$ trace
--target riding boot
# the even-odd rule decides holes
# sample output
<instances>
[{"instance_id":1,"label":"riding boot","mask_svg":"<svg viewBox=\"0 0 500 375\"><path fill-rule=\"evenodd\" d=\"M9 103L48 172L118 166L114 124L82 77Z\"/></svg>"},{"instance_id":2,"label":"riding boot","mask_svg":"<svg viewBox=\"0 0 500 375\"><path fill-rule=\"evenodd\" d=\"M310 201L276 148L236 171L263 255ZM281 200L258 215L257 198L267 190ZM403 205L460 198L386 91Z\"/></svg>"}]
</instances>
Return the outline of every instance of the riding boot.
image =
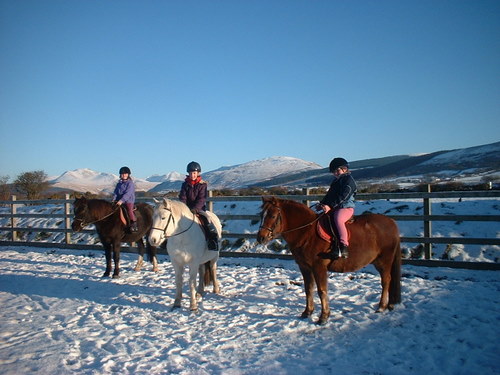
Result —
<instances>
[{"instance_id":1,"label":"riding boot","mask_svg":"<svg viewBox=\"0 0 500 375\"><path fill-rule=\"evenodd\" d=\"M138 230L137 222L136 221L132 221L130 225L130 231L133 232L137 232Z\"/></svg>"},{"instance_id":2,"label":"riding boot","mask_svg":"<svg viewBox=\"0 0 500 375\"><path fill-rule=\"evenodd\" d=\"M341 258L340 248L334 243L332 243L330 249L331 250L327 253L321 253L321 257L324 259L336 260L340 258Z\"/></svg>"},{"instance_id":3,"label":"riding boot","mask_svg":"<svg viewBox=\"0 0 500 375\"><path fill-rule=\"evenodd\" d=\"M208 228L208 239L207 241L208 249L214 251L219 251L218 240L218 234L216 229L214 225L210 222L207 226Z\"/></svg>"},{"instance_id":4,"label":"riding boot","mask_svg":"<svg viewBox=\"0 0 500 375\"><path fill-rule=\"evenodd\" d=\"M341 257L344 258L348 258L349 254L348 247L349 246L343 243L340 243L339 249Z\"/></svg>"}]
</instances>

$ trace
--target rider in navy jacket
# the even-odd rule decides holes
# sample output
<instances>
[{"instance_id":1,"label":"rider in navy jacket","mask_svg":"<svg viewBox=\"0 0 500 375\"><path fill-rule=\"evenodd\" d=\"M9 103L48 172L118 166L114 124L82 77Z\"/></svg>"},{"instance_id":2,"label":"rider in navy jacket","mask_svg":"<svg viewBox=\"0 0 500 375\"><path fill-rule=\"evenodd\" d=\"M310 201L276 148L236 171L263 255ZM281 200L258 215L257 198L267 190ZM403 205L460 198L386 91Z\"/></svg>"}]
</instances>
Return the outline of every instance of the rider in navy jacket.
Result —
<instances>
[{"instance_id":1,"label":"rider in navy jacket","mask_svg":"<svg viewBox=\"0 0 500 375\"><path fill-rule=\"evenodd\" d=\"M186 204L190 208L193 213L197 214L205 227L208 234L208 238L207 243L209 251L210 250L218 251L218 234L216 229L205 212L206 211L207 183L201 179L201 167L198 163L193 161L188 164L187 169L188 175L182 185L179 195L179 200Z\"/></svg>"},{"instance_id":2,"label":"rider in navy jacket","mask_svg":"<svg viewBox=\"0 0 500 375\"><path fill-rule=\"evenodd\" d=\"M206 211L207 183L202 180L201 176L199 176L194 180L188 176L183 183L179 195L179 199L188 206L191 210L195 210L197 212L202 211Z\"/></svg>"}]
</instances>

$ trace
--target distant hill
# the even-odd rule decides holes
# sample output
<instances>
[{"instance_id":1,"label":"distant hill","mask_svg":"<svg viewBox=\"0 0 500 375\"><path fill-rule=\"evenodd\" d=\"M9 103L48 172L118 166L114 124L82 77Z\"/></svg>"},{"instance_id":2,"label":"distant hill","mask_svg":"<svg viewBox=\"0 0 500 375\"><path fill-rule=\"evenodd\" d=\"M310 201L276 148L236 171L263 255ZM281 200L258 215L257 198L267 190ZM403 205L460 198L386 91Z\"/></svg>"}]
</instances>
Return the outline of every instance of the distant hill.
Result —
<instances>
[{"instance_id":1,"label":"distant hill","mask_svg":"<svg viewBox=\"0 0 500 375\"><path fill-rule=\"evenodd\" d=\"M401 155L355 161L349 162L352 173L356 180L377 183L387 181L400 182L411 179L415 183L438 179L452 179L456 180L487 177L494 180L500 180L500 141L492 144L461 149L442 151L420 155ZM250 187L258 187L267 188L276 186L299 187L328 186L333 178L327 168L315 163L287 156L276 156L241 164L223 167L203 173L203 178L208 181L210 189L236 189ZM79 169L66 172L57 178L49 181L54 189L66 189L81 192L102 192L111 193L118 179L116 175L98 172L87 169ZM135 179L137 191L147 191L160 194L170 191L178 191L186 175L176 172L171 172L163 175L154 175L145 179Z\"/></svg>"}]
</instances>

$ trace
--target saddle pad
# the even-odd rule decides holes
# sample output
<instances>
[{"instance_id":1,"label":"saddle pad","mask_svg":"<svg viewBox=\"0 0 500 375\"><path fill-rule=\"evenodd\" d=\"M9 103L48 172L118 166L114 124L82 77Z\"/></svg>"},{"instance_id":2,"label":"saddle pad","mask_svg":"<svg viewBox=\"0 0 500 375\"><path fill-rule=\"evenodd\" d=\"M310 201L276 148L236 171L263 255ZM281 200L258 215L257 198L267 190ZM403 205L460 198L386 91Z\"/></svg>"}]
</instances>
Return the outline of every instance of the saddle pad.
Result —
<instances>
[{"instance_id":1,"label":"saddle pad","mask_svg":"<svg viewBox=\"0 0 500 375\"><path fill-rule=\"evenodd\" d=\"M319 237L328 242L331 242L333 237L332 229L333 223L330 226L330 220L328 216L327 215L323 215L318 221L316 227L317 233Z\"/></svg>"},{"instance_id":2,"label":"saddle pad","mask_svg":"<svg viewBox=\"0 0 500 375\"><path fill-rule=\"evenodd\" d=\"M334 224L331 218L327 215L323 215L318 221L316 227L318 236L324 240L331 243L333 239L337 236L336 227L334 230ZM354 220L354 216L347 220L346 224L351 224ZM349 227L346 225L348 232L350 238L350 234ZM332 231L335 230L335 233Z\"/></svg>"}]
</instances>

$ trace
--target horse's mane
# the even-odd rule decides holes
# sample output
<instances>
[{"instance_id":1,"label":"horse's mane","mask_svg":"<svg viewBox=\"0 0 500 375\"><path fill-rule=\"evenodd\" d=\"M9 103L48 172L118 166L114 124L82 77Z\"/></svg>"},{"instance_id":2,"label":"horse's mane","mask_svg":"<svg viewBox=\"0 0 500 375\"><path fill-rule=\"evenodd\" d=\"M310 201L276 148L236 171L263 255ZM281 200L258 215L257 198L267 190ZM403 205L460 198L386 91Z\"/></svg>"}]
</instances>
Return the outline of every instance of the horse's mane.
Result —
<instances>
[{"instance_id":1,"label":"horse's mane","mask_svg":"<svg viewBox=\"0 0 500 375\"><path fill-rule=\"evenodd\" d=\"M188 215L191 212L189 208L185 203L181 202L182 201L167 199L166 197L166 201L170 204L174 216ZM164 207L165 207L163 200L160 204Z\"/></svg>"},{"instance_id":2,"label":"horse's mane","mask_svg":"<svg viewBox=\"0 0 500 375\"><path fill-rule=\"evenodd\" d=\"M274 198L270 201L265 201L262 205L262 209L266 209L269 205L271 206L276 205L279 207L288 206L293 209L296 210L304 211L310 214L316 214L315 212L306 205L301 202L293 200L285 199L275 197L271 197Z\"/></svg>"}]
</instances>

